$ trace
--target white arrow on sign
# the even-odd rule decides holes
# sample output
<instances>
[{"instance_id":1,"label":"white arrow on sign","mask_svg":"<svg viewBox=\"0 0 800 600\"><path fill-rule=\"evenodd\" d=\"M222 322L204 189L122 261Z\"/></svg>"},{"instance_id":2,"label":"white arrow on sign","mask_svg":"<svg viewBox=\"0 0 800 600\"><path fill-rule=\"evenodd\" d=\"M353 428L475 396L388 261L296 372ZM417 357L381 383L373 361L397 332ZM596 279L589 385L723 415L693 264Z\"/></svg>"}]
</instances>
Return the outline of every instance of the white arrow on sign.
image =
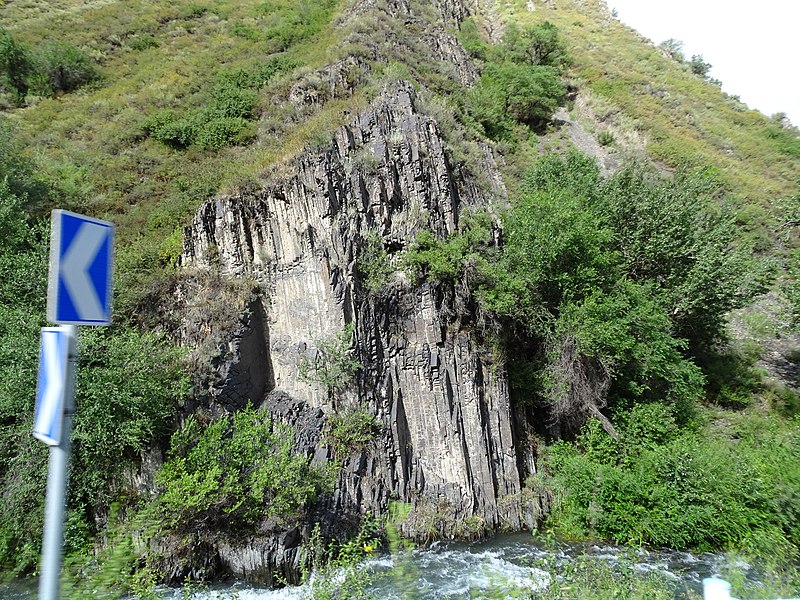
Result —
<instances>
[{"instance_id":1,"label":"white arrow on sign","mask_svg":"<svg viewBox=\"0 0 800 600\"><path fill-rule=\"evenodd\" d=\"M61 263L62 281L67 289L78 312L84 320L103 320L106 316L94 285L89 275L89 269L97 255L99 249L107 238L108 228L91 222L84 222L80 227Z\"/></svg>"},{"instance_id":2,"label":"white arrow on sign","mask_svg":"<svg viewBox=\"0 0 800 600\"><path fill-rule=\"evenodd\" d=\"M43 328L41 338L39 377L33 435L38 439L50 445L59 445L61 436L61 425L64 408L64 394L66 382L68 354L68 341L64 332L54 328Z\"/></svg>"},{"instance_id":3,"label":"white arrow on sign","mask_svg":"<svg viewBox=\"0 0 800 600\"><path fill-rule=\"evenodd\" d=\"M47 318L51 323L97 326L111 325L111 319L114 225L108 222L63 210L57 209L52 211L52 220L47 307Z\"/></svg>"}]
</instances>

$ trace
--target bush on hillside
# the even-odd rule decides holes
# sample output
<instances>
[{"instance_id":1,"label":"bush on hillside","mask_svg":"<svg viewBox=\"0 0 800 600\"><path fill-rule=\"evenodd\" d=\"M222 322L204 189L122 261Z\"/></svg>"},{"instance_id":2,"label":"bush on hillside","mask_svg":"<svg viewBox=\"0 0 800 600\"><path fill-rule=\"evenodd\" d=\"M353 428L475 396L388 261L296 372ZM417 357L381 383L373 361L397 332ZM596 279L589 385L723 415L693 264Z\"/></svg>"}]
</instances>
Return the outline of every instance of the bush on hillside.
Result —
<instances>
[{"instance_id":1,"label":"bush on hillside","mask_svg":"<svg viewBox=\"0 0 800 600\"><path fill-rule=\"evenodd\" d=\"M38 91L42 95L48 96L58 93L66 93L74 90L98 78L99 73L87 55L79 49L69 44L59 42L55 42L36 49L35 57Z\"/></svg>"},{"instance_id":2,"label":"bush on hillside","mask_svg":"<svg viewBox=\"0 0 800 600\"><path fill-rule=\"evenodd\" d=\"M739 444L731 444L725 437L705 432L678 431L668 413L660 405L643 405L619 415L620 435L618 440L611 439L595 420L585 424L575 446L560 442L548 448L546 461L557 502L549 522L557 531L572 537L598 536L627 544L660 546L681 549L709 550L730 547L741 548L766 557L790 557L797 540L796 511L791 502L800 495L800 461L797 426L786 428L749 417L743 418L734 426Z\"/></svg>"},{"instance_id":3,"label":"bush on hillside","mask_svg":"<svg viewBox=\"0 0 800 600\"><path fill-rule=\"evenodd\" d=\"M28 79L34 69L31 62L28 49L14 40L11 34L5 29L0 27L0 86L11 88L13 98L17 104L23 104L29 88Z\"/></svg>"}]
</instances>

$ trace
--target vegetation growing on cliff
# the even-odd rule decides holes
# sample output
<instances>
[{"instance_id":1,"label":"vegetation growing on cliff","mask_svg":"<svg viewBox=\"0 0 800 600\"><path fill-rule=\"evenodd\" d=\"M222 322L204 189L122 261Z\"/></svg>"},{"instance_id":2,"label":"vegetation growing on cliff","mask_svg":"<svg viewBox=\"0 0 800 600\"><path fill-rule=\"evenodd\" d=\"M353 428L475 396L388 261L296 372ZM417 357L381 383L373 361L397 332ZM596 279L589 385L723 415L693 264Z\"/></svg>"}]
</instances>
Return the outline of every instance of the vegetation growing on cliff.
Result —
<instances>
[{"instance_id":1,"label":"vegetation growing on cliff","mask_svg":"<svg viewBox=\"0 0 800 600\"><path fill-rule=\"evenodd\" d=\"M252 528L264 518L283 520L296 519L302 509L315 499L318 493L327 487L330 479L323 470L310 467L308 458L294 453L294 441L292 433L287 427L273 421L249 407L228 417L219 418L203 426L193 414L172 437L167 460L157 475L157 483L163 487L158 499L158 506L167 527L191 531L198 529L209 530L224 528L241 533Z\"/></svg>"},{"instance_id":2,"label":"vegetation growing on cliff","mask_svg":"<svg viewBox=\"0 0 800 600\"><path fill-rule=\"evenodd\" d=\"M117 324L108 331L84 334L66 551L84 560L100 538L113 500L136 508L135 493L123 482L143 451L167 440L189 387L177 353L161 335L131 325L164 326L141 317L140 309L174 267L187 218L201 201L227 187L248 189L304 147L325 148L332 126L352 117L385 82L403 76L421 88L428 112L441 115L454 174L468 178L486 143L504 155L512 201L501 231L486 213L460 214L459 232L443 238L422 230L394 263L377 233L368 233L355 265L368 293L382 293L397 266L444 289L470 284L482 310L502 323L489 333L506 345L514 401L538 416L542 437L575 437L576 444L558 443L548 450L548 484L560 500L548 525L569 536L599 535L620 541L703 548L731 545L762 552L773 547L789 556L799 544L795 506L800 493L796 422L797 396L786 388L774 426L752 348L740 354L725 345L727 315L770 285L771 266L786 261L786 289L799 315L797 221L790 218L779 242L770 230L779 219L772 197L797 199L798 140L794 134L701 79L707 65L697 56L688 67L665 58L610 18L592 25L594 3L560 2L558 10L520 11L497 45L486 41L480 19L465 20L459 35L481 74L468 91L451 65L433 59L420 38L420 21L393 22L384 2L340 32L343 1L178 1L170 3L87 3L78 11L67 1L51 13L26 12L22 3L4 3L0 11L9 28L0 30L0 93L18 128L0 127L0 480L0 568L9 573L33 572L38 558L46 452L29 437L38 334L43 319L47 226L42 217L53 205L109 216L121 226ZM251 531L264 516L288 518L300 512L326 485L325 477L291 452L291 435L250 409L203 424L191 417L176 435L159 477L162 527L191 529L198 522L220 525L224 514ZM640 159L605 180L593 160L579 154L540 156L539 133L565 137L551 114L566 101L565 72L584 103L572 115L592 127L602 125L598 141L616 152L624 140L643 140L641 152L675 171L666 177ZM299 374L331 396L349 384L361 366L352 353L351 325L307 355ZM339 459L365 447L380 430L371 412L361 410L330 417L326 439ZM350 58L339 93L335 76L317 69ZM429 3L411 2L418 19L434 18ZM55 24L65 33L64 45L44 44ZM703 407L703 402L752 409L750 414ZM379 76L365 88L359 87L370 70ZM468 524L462 531L482 532L484 523ZM356 165L355 176L368 172L367 163Z\"/></svg>"}]
</instances>

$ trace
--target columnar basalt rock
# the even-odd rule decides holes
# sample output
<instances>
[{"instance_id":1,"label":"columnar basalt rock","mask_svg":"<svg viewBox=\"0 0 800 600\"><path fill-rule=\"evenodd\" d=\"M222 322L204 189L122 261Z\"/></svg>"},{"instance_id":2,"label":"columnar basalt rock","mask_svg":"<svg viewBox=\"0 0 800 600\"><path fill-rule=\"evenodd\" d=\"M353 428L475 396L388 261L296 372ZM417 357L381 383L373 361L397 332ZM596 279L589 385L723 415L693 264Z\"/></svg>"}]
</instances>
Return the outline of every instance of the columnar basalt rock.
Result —
<instances>
[{"instance_id":1,"label":"columnar basalt rock","mask_svg":"<svg viewBox=\"0 0 800 600\"><path fill-rule=\"evenodd\" d=\"M486 322L464 281L454 285L415 281L401 269L402 255L420 231L427 229L442 237L457 231L464 211L482 209L495 216L505 201L505 192L490 150L471 173L451 164L442 130L410 83L395 80L369 106L331 134L329 143L296 157L269 176L261 188L210 200L200 208L186 234L181 264L187 268L256 281L264 291L263 304L250 305L227 350L227 364L218 366L209 397L218 408L227 409L251 401L297 431L297 449L318 464L334 461L342 465L334 490L312 507L309 519L342 529L365 514L386 515L392 500L412 505L412 515L402 524L404 534L421 539L479 536L492 531L530 526L541 514L541 501L522 491L521 480L532 461L518 455L504 363L489 351L480 334ZM236 574L270 580L282 557L296 561L296 554L269 535L236 544L228 541L215 547L222 565ZM302 365L312 363L325 343L336 338L348 324L354 330L351 351L361 366L354 378L331 387L302 376ZM380 422L380 434L364 448L338 457L325 441L324 424L333 413L364 409ZM378 239L393 273L378 290L367 288L358 264L369 242ZM442 0L434 5L444 19L460 20L469 13L465 4L457 0ZM394 11L414 11L408 2L393 0ZM309 530L306 522L299 531L304 538Z\"/></svg>"}]
</instances>

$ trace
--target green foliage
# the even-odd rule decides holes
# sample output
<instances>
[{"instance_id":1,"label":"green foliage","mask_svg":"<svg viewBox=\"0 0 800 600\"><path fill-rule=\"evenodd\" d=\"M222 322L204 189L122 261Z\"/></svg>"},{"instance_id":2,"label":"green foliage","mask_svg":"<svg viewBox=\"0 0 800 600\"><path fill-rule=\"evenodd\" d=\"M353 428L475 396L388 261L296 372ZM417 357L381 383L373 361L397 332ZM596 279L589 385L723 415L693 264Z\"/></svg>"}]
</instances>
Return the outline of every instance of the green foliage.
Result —
<instances>
[{"instance_id":1,"label":"green foliage","mask_svg":"<svg viewBox=\"0 0 800 600\"><path fill-rule=\"evenodd\" d=\"M0 121L0 186L3 190L2 198L3 223L0 227L21 228L28 231L26 212L40 209L50 199L51 191L43 180L40 172L26 154L24 146L15 138L15 131L8 121ZM19 240L2 235L0 242L13 246ZM2 231L10 234L11 229Z\"/></svg>"},{"instance_id":2,"label":"green foliage","mask_svg":"<svg viewBox=\"0 0 800 600\"><path fill-rule=\"evenodd\" d=\"M682 171L670 179L657 178L640 165L634 163L611 178L602 186L598 209L616 232L616 240L629 276L638 280L645 279L656 283L664 304L674 324L674 333L687 339L695 349L721 337L726 313L745 304L764 288L768 265L754 261L752 246L745 241L736 223L734 211L730 204L719 198L720 189L714 173L707 170Z\"/></svg>"},{"instance_id":3,"label":"green foliage","mask_svg":"<svg viewBox=\"0 0 800 600\"><path fill-rule=\"evenodd\" d=\"M471 17L464 20L460 23L458 37L462 45L472 57L485 60L491 50L491 45L484 41L478 29L477 22Z\"/></svg>"},{"instance_id":4,"label":"green foliage","mask_svg":"<svg viewBox=\"0 0 800 600\"><path fill-rule=\"evenodd\" d=\"M138 36L131 41L130 44L131 49L138 51L143 51L150 48L158 47L159 44L157 39L153 36L148 34L144 34L139 36Z\"/></svg>"},{"instance_id":5,"label":"green foliage","mask_svg":"<svg viewBox=\"0 0 800 600\"><path fill-rule=\"evenodd\" d=\"M556 67L563 67L569 62L565 45L556 26L547 20L532 27L521 28L513 22L509 24L503 36L502 44L499 50L505 59L519 64L542 65Z\"/></svg>"},{"instance_id":6,"label":"green foliage","mask_svg":"<svg viewBox=\"0 0 800 600\"><path fill-rule=\"evenodd\" d=\"M684 62L683 47L684 45L682 41L672 38L670 38L660 43L658 47L668 54L673 59L680 63Z\"/></svg>"},{"instance_id":7,"label":"green foliage","mask_svg":"<svg viewBox=\"0 0 800 600\"><path fill-rule=\"evenodd\" d=\"M795 158L800 158L800 136L793 132L775 123L771 123L763 130L767 138L772 141L776 148L783 154Z\"/></svg>"},{"instance_id":8,"label":"green foliage","mask_svg":"<svg viewBox=\"0 0 800 600\"><path fill-rule=\"evenodd\" d=\"M316 352L312 358L304 356L299 366L299 376L303 381L320 385L331 395L349 385L357 371L363 366L352 354L351 348L354 332L354 326L351 322L339 333L327 340L320 340L316 342L317 347Z\"/></svg>"},{"instance_id":9,"label":"green foliage","mask_svg":"<svg viewBox=\"0 0 800 600\"><path fill-rule=\"evenodd\" d=\"M72 45L60 42L52 42L37 48L34 59L37 77L36 83L38 94L46 96L70 92L98 78L99 74L93 63L84 52Z\"/></svg>"},{"instance_id":10,"label":"green foliage","mask_svg":"<svg viewBox=\"0 0 800 600\"><path fill-rule=\"evenodd\" d=\"M751 403L755 393L762 389L763 372L755 366L763 351L758 343L744 340L734 343L722 348L713 348L704 353L701 359L707 379L707 393L710 400L724 407L738 409L744 408Z\"/></svg>"},{"instance_id":11,"label":"green foliage","mask_svg":"<svg viewBox=\"0 0 800 600\"><path fill-rule=\"evenodd\" d=\"M394 271L389 254L384 245L382 237L375 230L370 230L366 234L355 266L362 277L363 284L370 294L377 294L387 286Z\"/></svg>"},{"instance_id":12,"label":"green foliage","mask_svg":"<svg viewBox=\"0 0 800 600\"><path fill-rule=\"evenodd\" d=\"M381 430L381 424L376 417L363 410L355 410L331 415L327 420L326 442L333 450L336 456L343 459L356 452L363 451L368 444L374 440Z\"/></svg>"},{"instance_id":13,"label":"green foliage","mask_svg":"<svg viewBox=\"0 0 800 600\"><path fill-rule=\"evenodd\" d=\"M413 244L404 257L404 266L414 277L425 277L428 281L453 283L464 276L465 271L475 270L485 263L482 253L489 247L491 240L491 223L487 214L482 212L463 216L460 231L439 239L431 230L424 230L418 233Z\"/></svg>"},{"instance_id":14,"label":"green foliage","mask_svg":"<svg viewBox=\"0 0 800 600\"><path fill-rule=\"evenodd\" d=\"M466 99L466 112L487 136L497 140L513 139L515 126L520 123L534 128L541 127L565 98L565 88L560 78L561 68L566 62L564 46L555 27L550 23L546 23L521 30L512 24L508 29L500 46L493 49L482 45L472 25L462 26L462 33L473 53L485 55L488 60L479 85L472 89Z\"/></svg>"},{"instance_id":15,"label":"green foliage","mask_svg":"<svg viewBox=\"0 0 800 600\"><path fill-rule=\"evenodd\" d=\"M157 475L157 483L164 487L157 501L166 525L173 528L196 529L203 526L231 528L238 530L252 528L263 518L272 517L282 520L292 519L327 486L328 475L310 466L308 457L294 453L294 440L290 429L271 420L251 407L203 425L193 414L172 437L168 459Z\"/></svg>"},{"instance_id":16,"label":"green foliage","mask_svg":"<svg viewBox=\"0 0 800 600\"><path fill-rule=\"evenodd\" d=\"M224 117L212 119L202 124L194 137L194 142L199 148L217 150L225 146L245 143L251 140L255 135L254 129L244 118L231 118Z\"/></svg>"},{"instance_id":17,"label":"green foliage","mask_svg":"<svg viewBox=\"0 0 800 600\"><path fill-rule=\"evenodd\" d=\"M0 86L10 86L13 90L14 101L18 104L23 104L29 88L28 79L33 70L28 49L18 43L8 31L0 26Z\"/></svg>"},{"instance_id":18,"label":"green foliage","mask_svg":"<svg viewBox=\"0 0 800 600\"><path fill-rule=\"evenodd\" d=\"M642 405L620 416L621 432L618 440L610 439L596 423L588 422L577 442L577 448L562 442L549 447L547 462L558 501L549 523L557 529L571 536L597 535L623 543L706 550L730 547L745 548L758 555L790 557L797 534L791 500L800 490L800 457L797 426L767 425L755 417L743 417L733 426L740 443L732 444L726 439L726 432L677 430L671 416L661 405Z\"/></svg>"},{"instance_id":19,"label":"green foliage","mask_svg":"<svg viewBox=\"0 0 800 600\"><path fill-rule=\"evenodd\" d=\"M140 600L156 600L156 574L142 563L141 548L137 549L134 539L134 532L142 523L131 523L124 520L121 506L115 503L111 506L105 533L106 541L95 554L91 547L82 553L67 554L65 562L65 574L62 579L62 596L69 600L79 600L88 596L104 600L116 600L123 597L131 597Z\"/></svg>"},{"instance_id":20,"label":"green foliage","mask_svg":"<svg viewBox=\"0 0 800 600\"><path fill-rule=\"evenodd\" d=\"M203 107L186 113L182 116L172 110L160 110L144 120L144 128L152 138L179 149L194 145L202 149L218 150L229 145L245 144L255 136L254 120L257 116L255 109L259 89L280 72L293 68L296 64L282 56L272 57L263 67L249 71L239 69L223 74L210 92Z\"/></svg>"},{"instance_id":21,"label":"green foliage","mask_svg":"<svg viewBox=\"0 0 800 600\"><path fill-rule=\"evenodd\" d=\"M545 123L564 99L565 90L557 68L546 66L532 66L510 62L505 62L498 64L491 64L487 66L481 79L481 84L469 93L467 100L467 111L483 129L486 134L494 139L505 139L512 135L515 123L521 123L533 127L539 127Z\"/></svg>"},{"instance_id":22,"label":"green foliage","mask_svg":"<svg viewBox=\"0 0 800 600\"><path fill-rule=\"evenodd\" d=\"M17 42L9 32L0 27L0 85L11 86L14 101L19 105L23 105L29 90L41 96L51 96L55 94L70 92L98 78L99 74L93 63L85 53L73 45L62 42L49 42L31 49Z\"/></svg>"},{"instance_id":23,"label":"green foliage","mask_svg":"<svg viewBox=\"0 0 800 600\"><path fill-rule=\"evenodd\" d=\"M704 61L702 55L693 55L688 63L691 72L705 79L712 66L712 65Z\"/></svg>"},{"instance_id":24,"label":"green foliage","mask_svg":"<svg viewBox=\"0 0 800 600\"><path fill-rule=\"evenodd\" d=\"M72 439L74 469L72 483L73 498L97 506L107 506L113 499L108 483L116 480L126 466L137 462L142 452L164 436L172 426L176 408L186 399L189 389L189 380L183 373L179 352L166 341L151 333L141 333L132 329L101 330L93 329L82 333L80 343L80 359L77 382L77 408Z\"/></svg>"},{"instance_id":25,"label":"green foliage","mask_svg":"<svg viewBox=\"0 0 800 600\"><path fill-rule=\"evenodd\" d=\"M665 180L635 163L602 182L595 163L587 157L575 153L565 156L546 155L531 172L505 221L505 243L500 259L490 266L478 293L485 307L510 320L531 351L528 373L536 378L536 364L551 376L537 378L551 387L545 398L563 397L563 384L583 374L589 378L585 392L569 391L573 411L609 400L618 404L644 399L662 400L675 408L683 421L692 417L691 402L700 396L704 379L696 363L687 358L687 351L708 347L722 337L726 312L749 301L761 289L764 270L747 245L736 241L740 237L729 210L716 194L716 181L703 171L689 171ZM581 359L566 350L575 344ZM537 348L549 348L549 353L537 355Z\"/></svg>"},{"instance_id":26,"label":"green foliage","mask_svg":"<svg viewBox=\"0 0 800 600\"><path fill-rule=\"evenodd\" d=\"M12 138L7 127L0 130L0 159L5 177L0 182L0 362L0 482L0 569L12 572L27 572L35 569L40 549L47 456L46 448L31 436L40 326L44 325L47 264L47 228L30 216L26 208L46 202L49 192ZM69 492L68 551L83 553L93 533L93 513L107 511L123 471L137 463L140 453L171 428L175 407L184 399L187 387L176 349L158 336L124 328L84 331L79 340L81 359L77 372L76 399Z\"/></svg>"},{"instance_id":27,"label":"green foliage","mask_svg":"<svg viewBox=\"0 0 800 600\"><path fill-rule=\"evenodd\" d=\"M614 136L608 131L602 131L597 134L598 143L602 146L608 146L614 143Z\"/></svg>"}]
</instances>

